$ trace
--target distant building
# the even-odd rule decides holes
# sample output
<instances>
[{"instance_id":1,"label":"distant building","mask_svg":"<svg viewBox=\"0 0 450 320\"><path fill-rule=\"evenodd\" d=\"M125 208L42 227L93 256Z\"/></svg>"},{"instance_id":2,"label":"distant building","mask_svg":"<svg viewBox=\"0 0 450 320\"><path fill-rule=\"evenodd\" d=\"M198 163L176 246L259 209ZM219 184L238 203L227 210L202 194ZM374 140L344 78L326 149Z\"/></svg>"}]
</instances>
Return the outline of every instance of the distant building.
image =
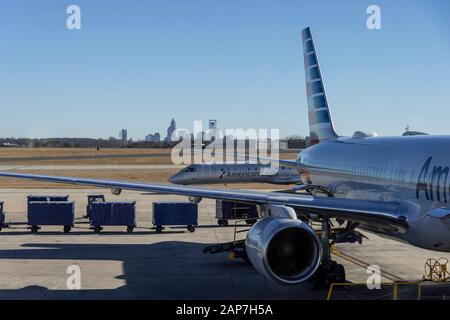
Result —
<instances>
[{"instance_id":1,"label":"distant building","mask_svg":"<svg viewBox=\"0 0 450 320\"><path fill-rule=\"evenodd\" d=\"M217 129L217 120L209 120L209 128L210 130Z\"/></svg>"},{"instance_id":2,"label":"distant building","mask_svg":"<svg viewBox=\"0 0 450 320\"><path fill-rule=\"evenodd\" d=\"M220 139L221 137L221 135L217 125L217 120L209 120L209 126L207 132L204 136L203 139L206 141L213 141L216 139Z\"/></svg>"},{"instance_id":3,"label":"distant building","mask_svg":"<svg viewBox=\"0 0 450 320\"><path fill-rule=\"evenodd\" d=\"M172 142L172 135L176 130L176 123L174 119L172 119L170 125L167 130L167 135L165 139L166 142Z\"/></svg>"},{"instance_id":4,"label":"distant building","mask_svg":"<svg viewBox=\"0 0 450 320\"><path fill-rule=\"evenodd\" d=\"M289 141L283 140L281 141L279 141L279 149L281 150L285 150L289 149L288 142Z\"/></svg>"},{"instance_id":5,"label":"distant building","mask_svg":"<svg viewBox=\"0 0 450 320\"><path fill-rule=\"evenodd\" d=\"M119 133L119 140L123 141L121 142L126 142L128 140L127 133L127 129L122 129Z\"/></svg>"},{"instance_id":6,"label":"distant building","mask_svg":"<svg viewBox=\"0 0 450 320\"><path fill-rule=\"evenodd\" d=\"M150 142L160 142L161 140L160 134L157 131L156 133L147 135L145 138L145 141Z\"/></svg>"}]
</instances>

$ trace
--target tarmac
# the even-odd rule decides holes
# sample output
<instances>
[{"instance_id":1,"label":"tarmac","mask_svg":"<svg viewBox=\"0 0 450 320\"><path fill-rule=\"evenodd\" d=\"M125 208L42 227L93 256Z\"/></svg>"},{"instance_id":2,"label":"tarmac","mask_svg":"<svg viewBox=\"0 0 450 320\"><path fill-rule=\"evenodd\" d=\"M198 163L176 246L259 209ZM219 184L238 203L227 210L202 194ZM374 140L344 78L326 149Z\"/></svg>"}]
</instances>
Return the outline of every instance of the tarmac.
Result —
<instances>
[{"instance_id":1,"label":"tarmac","mask_svg":"<svg viewBox=\"0 0 450 320\"><path fill-rule=\"evenodd\" d=\"M199 225L194 233L188 232L185 227L168 228L161 234L156 233L152 224L152 201L186 201L185 197L125 191L119 196L112 195L109 190L97 189L47 189L43 190L9 189L0 189L0 199L5 201L6 221L11 227L0 232L0 299L327 299L328 290L316 290L309 282L289 288L268 282L254 270L252 266L239 259L230 260L226 254L203 254L204 246L232 241L234 234L234 225L219 228L215 216L215 201L204 199L199 205ZM450 259L450 255L425 250L367 233L368 239L361 244L336 244L337 252L334 259L345 266L348 282L364 284L334 290L330 297L334 299L391 299L393 295L392 281L415 281L423 279L425 261L430 257L445 257ZM43 194L68 195L76 204L76 227L68 234L64 234L61 227L43 227L36 235L27 230L26 196L30 194ZM99 235L91 231L88 220L81 217L85 214L88 194L105 194L107 201L137 201L137 227L132 234L128 234L125 227L106 227ZM367 272L367 266L377 265L381 271L383 286L382 290L368 290L366 283L371 274ZM71 267L75 265L80 268L81 289L70 291ZM406 298L413 298L417 288L412 285ZM441 299L449 290L439 289L437 294ZM246 237L244 232L237 237Z\"/></svg>"}]
</instances>

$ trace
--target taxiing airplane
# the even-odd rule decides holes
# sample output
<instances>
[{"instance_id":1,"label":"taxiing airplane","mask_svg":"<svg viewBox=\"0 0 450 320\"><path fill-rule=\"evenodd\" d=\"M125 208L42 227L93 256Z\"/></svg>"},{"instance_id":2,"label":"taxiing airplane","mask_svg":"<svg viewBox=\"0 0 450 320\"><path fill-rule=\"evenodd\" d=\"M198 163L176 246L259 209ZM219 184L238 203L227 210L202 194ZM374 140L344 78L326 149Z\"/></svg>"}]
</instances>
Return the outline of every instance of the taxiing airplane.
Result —
<instances>
[{"instance_id":1,"label":"taxiing airplane","mask_svg":"<svg viewBox=\"0 0 450 320\"><path fill-rule=\"evenodd\" d=\"M1 171L0 176L85 185L109 188L117 192L123 189L163 193L188 196L191 201L198 202L203 198L220 199L254 204L259 207L261 219L249 230L245 244L245 250L249 260L258 271L267 278L286 285L296 285L310 278L326 282L345 281L344 267L331 260L329 247L332 243L361 241L361 236L355 228L368 229L379 234L423 248L438 251L450 252L450 210L448 203L450 196L449 164L450 160L450 136L423 135L384 137L358 131L350 137L340 137L334 129L314 43L310 29L306 28L302 33L303 51L306 79L310 135L317 143L299 152L297 162L303 181L311 192L310 196L291 193L261 192L250 190L220 189L92 179L25 174ZM319 233L310 226L310 221L319 221L322 227ZM341 226L334 229L330 220L335 218Z\"/></svg>"},{"instance_id":2,"label":"taxiing airplane","mask_svg":"<svg viewBox=\"0 0 450 320\"><path fill-rule=\"evenodd\" d=\"M258 163L243 163L229 164L196 164L190 165L176 173L176 174L169 178L169 182L182 185L207 184L221 184L244 183L265 183L281 185L300 183L300 178L298 170L296 168L280 165L277 171L270 174L265 174L262 169L269 169L270 165L266 165Z\"/></svg>"}]
</instances>

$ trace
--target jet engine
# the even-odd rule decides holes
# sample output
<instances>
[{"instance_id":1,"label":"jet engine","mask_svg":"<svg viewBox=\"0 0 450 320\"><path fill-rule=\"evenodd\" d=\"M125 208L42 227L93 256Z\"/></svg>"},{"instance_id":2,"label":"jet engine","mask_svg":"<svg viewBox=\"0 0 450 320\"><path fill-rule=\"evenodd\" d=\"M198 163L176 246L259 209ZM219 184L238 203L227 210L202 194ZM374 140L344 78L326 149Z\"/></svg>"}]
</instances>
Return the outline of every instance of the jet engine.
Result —
<instances>
[{"instance_id":1,"label":"jet engine","mask_svg":"<svg viewBox=\"0 0 450 320\"><path fill-rule=\"evenodd\" d=\"M202 201L202 197L193 196L189 196L188 199L191 203L198 204Z\"/></svg>"},{"instance_id":2,"label":"jet engine","mask_svg":"<svg viewBox=\"0 0 450 320\"><path fill-rule=\"evenodd\" d=\"M268 217L261 220L254 225L249 232L246 239L246 252L249 259L252 264L259 273L266 277L284 285L296 285L308 279L315 273L321 262L322 258L322 248L320 240L312 228L308 225L300 220L272 217Z\"/></svg>"}]
</instances>

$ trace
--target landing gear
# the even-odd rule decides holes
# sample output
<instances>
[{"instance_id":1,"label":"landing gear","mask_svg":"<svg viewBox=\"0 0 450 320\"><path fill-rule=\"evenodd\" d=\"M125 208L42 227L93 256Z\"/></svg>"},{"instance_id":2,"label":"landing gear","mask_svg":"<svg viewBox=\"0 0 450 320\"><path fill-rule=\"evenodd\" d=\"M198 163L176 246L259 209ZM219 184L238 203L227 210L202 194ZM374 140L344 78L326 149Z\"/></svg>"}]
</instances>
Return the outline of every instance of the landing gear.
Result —
<instances>
[{"instance_id":1,"label":"landing gear","mask_svg":"<svg viewBox=\"0 0 450 320\"><path fill-rule=\"evenodd\" d=\"M344 266L332 260L328 260L321 265L316 273L314 281L314 287L319 289L322 288L327 288L333 283L346 283L346 278Z\"/></svg>"},{"instance_id":2,"label":"landing gear","mask_svg":"<svg viewBox=\"0 0 450 320\"><path fill-rule=\"evenodd\" d=\"M219 226L224 227L228 226L228 220L222 219L218 219L218 221L217 221Z\"/></svg>"},{"instance_id":3,"label":"landing gear","mask_svg":"<svg viewBox=\"0 0 450 320\"><path fill-rule=\"evenodd\" d=\"M328 219L324 218L322 221L321 240L322 244L323 252L322 262L313 279L315 288L327 288L333 283L342 283L346 282L345 269L343 265L339 264L331 259L331 255L330 248L331 247L330 238L331 223Z\"/></svg>"}]
</instances>

